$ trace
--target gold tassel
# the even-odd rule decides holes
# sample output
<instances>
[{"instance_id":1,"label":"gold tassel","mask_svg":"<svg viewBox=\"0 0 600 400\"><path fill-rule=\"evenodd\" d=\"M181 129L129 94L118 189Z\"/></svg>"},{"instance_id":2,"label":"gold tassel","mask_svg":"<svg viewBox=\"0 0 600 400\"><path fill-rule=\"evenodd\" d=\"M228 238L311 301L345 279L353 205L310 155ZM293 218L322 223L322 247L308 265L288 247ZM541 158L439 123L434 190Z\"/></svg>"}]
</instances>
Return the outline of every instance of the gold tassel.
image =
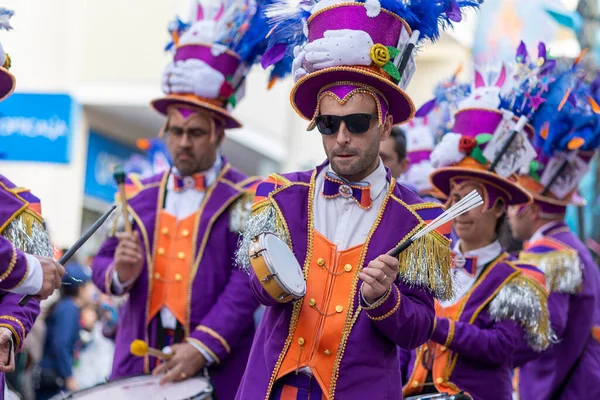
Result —
<instances>
[{"instance_id":1,"label":"gold tassel","mask_svg":"<svg viewBox=\"0 0 600 400\"><path fill-rule=\"evenodd\" d=\"M6 58L4 63L2 67L7 70L9 70L11 67L11 59L8 53L5 53Z\"/></svg>"},{"instance_id":2,"label":"gold tassel","mask_svg":"<svg viewBox=\"0 0 600 400\"><path fill-rule=\"evenodd\" d=\"M399 274L401 279L410 285L421 286L427 287L434 293L436 298L443 301L453 298L454 292L453 280L450 273L451 259L451 255L449 245L450 241L436 231L431 231L424 236L414 241L411 246L401 253L399 257Z\"/></svg>"},{"instance_id":3,"label":"gold tassel","mask_svg":"<svg viewBox=\"0 0 600 400\"><path fill-rule=\"evenodd\" d=\"M560 250L543 253L536 253L522 252L519 256L519 262L534 265L543 272L545 276L547 289L551 292L568 293L575 294L580 291L583 279L583 267L577 252L569 249Z\"/></svg>"}]
</instances>

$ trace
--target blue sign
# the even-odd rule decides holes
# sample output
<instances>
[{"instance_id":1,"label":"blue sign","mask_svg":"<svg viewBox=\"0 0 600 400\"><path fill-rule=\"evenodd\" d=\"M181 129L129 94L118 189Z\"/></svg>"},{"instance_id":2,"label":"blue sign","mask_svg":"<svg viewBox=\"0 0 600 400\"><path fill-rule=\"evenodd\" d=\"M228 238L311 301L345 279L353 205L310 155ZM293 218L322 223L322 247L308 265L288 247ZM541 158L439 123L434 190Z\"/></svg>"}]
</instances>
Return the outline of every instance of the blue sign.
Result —
<instances>
[{"instance_id":1,"label":"blue sign","mask_svg":"<svg viewBox=\"0 0 600 400\"><path fill-rule=\"evenodd\" d=\"M133 154L140 154L137 149L126 145L113 139L108 138L92 131L90 131L88 143L88 147L85 182L85 194L96 199L112 203L117 189L113 175L113 170L115 165L119 164L123 165Z\"/></svg>"},{"instance_id":2,"label":"blue sign","mask_svg":"<svg viewBox=\"0 0 600 400\"><path fill-rule=\"evenodd\" d=\"M0 103L0 152L5 160L62 163L70 163L70 146L80 109L79 105L67 94L44 94L14 93Z\"/></svg>"}]
</instances>

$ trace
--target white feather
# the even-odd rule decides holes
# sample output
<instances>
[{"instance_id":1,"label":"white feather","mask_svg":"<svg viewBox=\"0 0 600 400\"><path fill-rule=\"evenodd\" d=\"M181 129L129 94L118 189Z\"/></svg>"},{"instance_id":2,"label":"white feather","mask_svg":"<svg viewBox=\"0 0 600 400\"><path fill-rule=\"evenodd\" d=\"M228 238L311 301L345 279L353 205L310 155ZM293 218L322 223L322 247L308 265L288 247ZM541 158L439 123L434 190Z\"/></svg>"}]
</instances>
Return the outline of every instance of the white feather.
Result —
<instances>
[{"instance_id":1,"label":"white feather","mask_svg":"<svg viewBox=\"0 0 600 400\"><path fill-rule=\"evenodd\" d=\"M459 150L459 146L461 135L459 134L450 132L450 133L445 134L432 152L430 159L433 167L438 168L451 166L463 160L467 155Z\"/></svg>"}]
</instances>

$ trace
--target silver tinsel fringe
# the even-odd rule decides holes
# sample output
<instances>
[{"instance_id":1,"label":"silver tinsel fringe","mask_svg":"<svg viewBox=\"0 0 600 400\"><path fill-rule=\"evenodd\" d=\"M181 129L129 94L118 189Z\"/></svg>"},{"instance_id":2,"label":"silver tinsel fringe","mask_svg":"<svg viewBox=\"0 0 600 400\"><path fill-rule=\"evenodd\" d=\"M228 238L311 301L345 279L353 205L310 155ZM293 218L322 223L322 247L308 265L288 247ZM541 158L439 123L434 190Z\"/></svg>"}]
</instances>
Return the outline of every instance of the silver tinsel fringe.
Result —
<instances>
[{"instance_id":1,"label":"silver tinsel fringe","mask_svg":"<svg viewBox=\"0 0 600 400\"><path fill-rule=\"evenodd\" d=\"M245 228L246 221L250 218L252 208L253 200L253 195L247 195L245 194L239 199L231 206L229 228L231 232L242 232Z\"/></svg>"},{"instance_id":2,"label":"silver tinsel fringe","mask_svg":"<svg viewBox=\"0 0 600 400\"><path fill-rule=\"evenodd\" d=\"M540 351L544 350L552 343L556 342L556 337L551 328L550 325L547 307L542 304L542 299L527 285L519 282L515 278L502 288L491 302L489 306L489 313L496 321L503 320L511 320L517 322L526 330L528 345L536 351Z\"/></svg>"},{"instance_id":3,"label":"silver tinsel fringe","mask_svg":"<svg viewBox=\"0 0 600 400\"><path fill-rule=\"evenodd\" d=\"M28 234L27 227L21 218L18 217L11 221L8 226L4 229L3 234L4 237L15 245L19 249L26 253L33 255L47 257L53 257L53 252L48 233L42 224L35 222L32 225L31 230L31 234Z\"/></svg>"},{"instance_id":4,"label":"silver tinsel fringe","mask_svg":"<svg viewBox=\"0 0 600 400\"><path fill-rule=\"evenodd\" d=\"M547 287L550 292L554 292L574 294L578 293L583 281L583 266L577 253L567 252L555 252L560 254L542 258L537 267L545 274L547 282Z\"/></svg>"},{"instance_id":5,"label":"silver tinsel fringe","mask_svg":"<svg viewBox=\"0 0 600 400\"><path fill-rule=\"evenodd\" d=\"M235 258L237 266L249 273L251 267L250 263L249 252L253 239L262 233L269 232L276 234L282 240L290 245L290 238L277 222L277 215L275 207L268 205L255 212L246 222L238 244Z\"/></svg>"}]
</instances>

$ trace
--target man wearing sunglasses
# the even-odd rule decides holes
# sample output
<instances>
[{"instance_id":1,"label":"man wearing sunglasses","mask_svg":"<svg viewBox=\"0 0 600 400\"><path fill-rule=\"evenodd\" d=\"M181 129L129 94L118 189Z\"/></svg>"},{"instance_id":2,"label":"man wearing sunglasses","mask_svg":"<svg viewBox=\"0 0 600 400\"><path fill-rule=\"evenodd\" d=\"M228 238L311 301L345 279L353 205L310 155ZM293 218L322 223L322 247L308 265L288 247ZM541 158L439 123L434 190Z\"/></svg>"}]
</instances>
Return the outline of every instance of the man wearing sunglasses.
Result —
<instances>
[{"instance_id":1,"label":"man wearing sunglasses","mask_svg":"<svg viewBox=\"0 0 600 400\"><path fill-rule=\"evenodd\" d=\"M400 261L387 253L443 211L440 205L425 202L415 194L397 183L379 157L381 143L389 138L393 126L412 119L415 106L399 85L405 86L410 78L411 50L409 25L402 18L405 14L434 16L445 7L424 10L424 2L385 4L393 9L368 1L324 6L317 2L307 19L274 29L270 36L273 52L294 35L293 27L308 27L308 44L294 49L293 72L296 83L291 92L292 107L304 118L310 121L309 130L316 128L321 135L327 160L311 171L272 175L258 186L252 213L238 251L238 263L249 271L251 285L257 297L266 307L257 332L246 371L236 399L402 399L398 347L410 350L427 341L434 325L434 297L445 299L451 297L452 285L449 276L449 226L428 234L400 255ZM274 233L290 246L306 280L306 293L299 301L272 297L257 277L250 262L254 238L266 231ZM406 51L402 54L395 47L399 44Z\"/></svg>"},{"instance_id":2,"label":"man wearing sunglasses","mask_svg":"<svg viewBox=\"0 0 600 400\"><path fill-rule=\"evenodd\" d=\"M174 166L170 170L143 180L130 176L126 186L129 213L132 217L133 233L118 231L106 240L94 261L94 281L105 292L118 295L129 294L129 299L122 310L116 336L116 350L111 379L151 373L164 375L160 383L184 380L207 370L219 400L233 400L245 367L255 329L253 313L259 305L252 295L247 276L232 263L238 239L252 201L254 178L248 178L229 164L219 151L226 130L242 126L229 112L243 94L243 81L260 49L260 38L266 35L268 26L260 21L264 11L258 10L207 10L206 16L220 15L233 21L222 20L217 33L213 19L203 19L202 5L198 6L195 20L188 30L173 33L174 60L164 71L162 87L167 96L153 101L152 107L167 118L163 132ZM163 363L153 357L136 357L128 351L134 339L146 340L151 348L169 349L174 355ZM237 31L238 23L244 24L249 30ZM235 40L210 42L235 36Z\"/></svg>"}]
</instances>

